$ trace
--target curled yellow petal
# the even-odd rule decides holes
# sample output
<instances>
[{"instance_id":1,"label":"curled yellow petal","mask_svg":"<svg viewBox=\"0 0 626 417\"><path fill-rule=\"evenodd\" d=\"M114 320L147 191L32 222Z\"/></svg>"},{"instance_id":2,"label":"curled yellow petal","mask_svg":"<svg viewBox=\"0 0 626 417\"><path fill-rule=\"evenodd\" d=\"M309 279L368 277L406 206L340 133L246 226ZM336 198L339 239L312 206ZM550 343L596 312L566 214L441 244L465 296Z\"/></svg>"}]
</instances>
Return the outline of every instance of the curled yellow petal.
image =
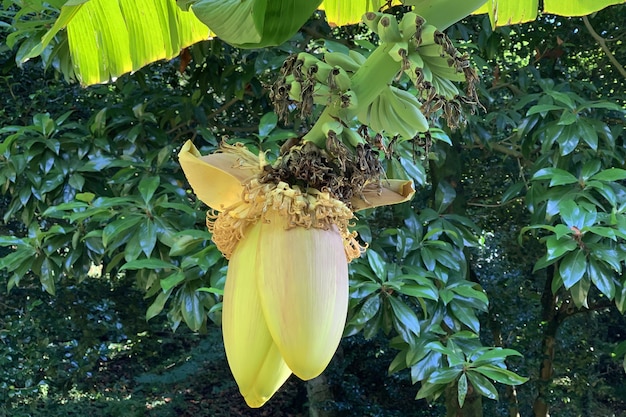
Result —
<instances>
[{"instance_id":1,"label":"curled yellow petal","mask_svg":"<svg viewBox=\"0 0 626 417\"><path fill-rule=\"evenodd\" d=\"M261 407L282 385L291 374L271 336L264 319L256 283L257 257L257 249L261 224L257 223L249 228L246 234L239 242L230 259L224 293L222 319L224 344L229 365L242 395L249 406L254 408Z\"/></svg>"},{"instance_id":2,"label":"curled yellow petal","mask_svg":"<svg viewBox=\"0 0 626 417\"><path fill-rule=\"evenodd\" d=\"M263 314L272 337L289 368L301 379L306 380L316 377L326 368L339 344L345 324L348 304L348 269L343 239L335 226L326 229L296 227L290 228L288 219L274 210L269 210L261 224L258 253L258 284Z\"/></svg>"},{"instance_id":3,"label":"curled yellow petal","mask_svg":"<svg viewBox=\"0 0 626 417\"><path fill-rule=\"evenodd\" d=\"M353 210L355 211L382 206L402 203L410 200L413 196L415 192L412 181L408 180L394 179L386 179L381 181L380 185L376 183L370 183L363 189L361 194L353 197L350 202Z\"/></svg>"},{"instance_id":4,"label":"curled yellow petal","mask_svg":"<svg viewBox=\"0 0 626 417\"><path fill-rule=\"evenodd\" d=\"M240 201L244 187L242 183L259 172L259 166L253 162L248 163L251 153L241 147L230 147L223 149L223 152L202 156L191 141L186 141L179 153L179 161L186 177L198 198L213 209L220 211Z\"/></svg>"}]
</instances>

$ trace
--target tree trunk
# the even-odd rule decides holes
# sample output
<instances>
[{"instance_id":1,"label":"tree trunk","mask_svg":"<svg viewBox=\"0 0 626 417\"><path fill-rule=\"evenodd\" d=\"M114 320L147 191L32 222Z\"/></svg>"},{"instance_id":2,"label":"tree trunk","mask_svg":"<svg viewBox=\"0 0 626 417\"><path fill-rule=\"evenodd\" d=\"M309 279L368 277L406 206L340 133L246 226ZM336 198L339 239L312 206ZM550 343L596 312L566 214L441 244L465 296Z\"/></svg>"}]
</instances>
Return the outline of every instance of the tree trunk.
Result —
<instances>
[{"instance_id":1,"label":"tree trunk","mask_svg":"<svg viewBox=\"0 0 626 417\"><path fill-rule=\"evenodd\" d=\"M468 390L463 407L459 407L457 392L457 385L446 388L445 392L446 408L446 417L483 417L482 396L473 390L472 384L468 384Z\"/></svg>"},{"instance_id":2,"label":"tree trunk","mask_svg":"<svg viewBox=\"0 0 626 417\"><path fill-rule=\"evenodd\" d=\"M542 358L539 369L539 377L537 381L537 394L533 406L534 417L549 417L549 392L553 377L553 365L557 340L557 335L559 327L565 317L557 305L557 298L552 292L551 286L554 274L554 265L547 268L547 276L541 300L542 306L542 320L545 324L543 334L541 352Z\"/></svg>"},{"instance_id":3,"label":"tree trunk","mask_svg":"<svg viewBox=\"0 0 626 417\"><path fill-rule=\"evenodd\" d=\"M507 385L506 388L505 400L508 402L509 408L509 417L520 417L519 403L517 395L516 387L511 385ZM494 346L499 347L504 347L504 343L501 328L501 324L490 309L489 316L489 326L493 336L494 340Z\"/></svg>"},{"instance_id":4,"label":"tree trunk","mask_svg":"<svg viewBox=\"0 0 626 417\"><path fill-rule=\"evenodd\" d=\"M334 400L326 375L322 374L321 375L307 382L307 393L309 404L309 417L337 417L337 412L332 405Z\"/></svg>"}]
</instances>

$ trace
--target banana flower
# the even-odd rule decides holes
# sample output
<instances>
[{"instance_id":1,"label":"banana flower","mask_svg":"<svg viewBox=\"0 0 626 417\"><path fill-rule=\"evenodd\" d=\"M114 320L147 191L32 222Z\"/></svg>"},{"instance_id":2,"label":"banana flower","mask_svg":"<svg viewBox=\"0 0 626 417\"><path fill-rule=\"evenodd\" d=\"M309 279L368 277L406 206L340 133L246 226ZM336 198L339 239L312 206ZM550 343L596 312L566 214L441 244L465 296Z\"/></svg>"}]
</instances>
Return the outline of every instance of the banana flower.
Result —
<instances>
[{"instance_id":1,"label":"banana flower","mask_svg":"<svg viewBox=\"0 0 626 417\"><path fill-rule=\"evenodd\" d=\"M222 318L223 336L228 363L242 395L250 407L261 407L282 385L292 373L305 381L316 377L326 368L339 344L346 321L348 304L348 263L365 250L356 240L356 233L348 230L349 221L354 218L353 210L401 202L410 199L414 191L410 181L386 180L379 186L367 187L347 205L327 193L310 188L306 190L283 182L263 184L260 180L265 163L263 155L257 156L241 145L223 145L218 153L202 156L189 140L179 152L179 161L191 186L198 198L213 209L207 213L207 224L215 244L229 261L224 293Z\"/></svg>"}]
</instances>

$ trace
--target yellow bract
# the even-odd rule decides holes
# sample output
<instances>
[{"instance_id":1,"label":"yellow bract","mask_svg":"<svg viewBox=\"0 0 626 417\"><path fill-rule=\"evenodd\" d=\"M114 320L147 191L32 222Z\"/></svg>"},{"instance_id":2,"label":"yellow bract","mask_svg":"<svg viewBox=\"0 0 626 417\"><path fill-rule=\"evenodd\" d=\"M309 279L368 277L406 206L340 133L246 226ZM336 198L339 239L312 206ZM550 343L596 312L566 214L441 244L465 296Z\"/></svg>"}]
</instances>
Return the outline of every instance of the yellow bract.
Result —
<instances>
[{"instance_id":1,"label":"yellow bract","mask_svg":"<svg viewBox=\"0 0 626 417\"><path fill-rule=\"evenodd\" d=\"M224 344L228 361L232 372L243 396L250 407L261 407L286 380L292 372L285 362L272 338L264 319L256 279L257 251L261 226L260 222L251 227L246 236L237 247L230 260L224 294L222 316Z\"/></svg>"},{"instance_id":2,"label":"yellow bract","mask_svg":"<svg viewBox=\"0 0 626 417\"><path fill-rule=\"evenodd\" d=\"M180 163L195 193L215 211L207 213L207 223L216 245L230 261L224 293L222 321L225 349L230 368L242 394L250 407L260 407L278 390L292 372L304 380L316 377L326 368L339 344L346 321L348 304L348 262L366 250L356 239L356 233L347 229L354 210L402 202L410 199L414 192L410 181L392 180L366 186L357 197L350 202L352 208L324 192L313 189L303 190L285 183L264 183L260 181L264 161L241 146L222 145L221 152L202 157L191 142L186 142L179 155Z\"/></svg>"},{"instance_id":3,"label":"yellow bract","mask_svg":"<svg viewBox=\"0 0 626 417\"><path fill-rule=\"evenodd\" d=\"M339 344L346 320L348 303L348 270L342 237L335 227L328 230L298 227L289 229L285 217L272 209L261 224L261 232L258 243L258 285L264 317L273 339L290 369L304 381L320 375L330 361Z\"/></svg>"}]
</instances>

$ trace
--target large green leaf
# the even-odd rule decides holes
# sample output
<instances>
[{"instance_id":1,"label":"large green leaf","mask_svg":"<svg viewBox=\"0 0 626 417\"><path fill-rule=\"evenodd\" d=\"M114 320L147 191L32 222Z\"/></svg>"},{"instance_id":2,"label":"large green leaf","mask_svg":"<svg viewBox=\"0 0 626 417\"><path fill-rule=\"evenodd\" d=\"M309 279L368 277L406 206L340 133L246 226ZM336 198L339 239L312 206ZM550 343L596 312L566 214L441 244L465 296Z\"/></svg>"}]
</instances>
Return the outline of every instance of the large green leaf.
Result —
<instances>
[{"instance_id":1,"label":"large green leaf","mask_svg":"<svg viewBox=\"0 0 626 417\"><path fill-rule=\"evenodd\" d=\"M185 12L177 7L175 0L92 0L83 2L69 1L62 7L60 15L55 24L36 46L24 57L24 61L42 53L55 35L64 27L67 31L69 49L77 79L84 85L106 82L128 72L137 70L149 63L162 59L172 59L184 48L209 37L209 29L190 12Z\"/></svg>"},{"instance_id":2,"label":"large green leaf","mask_svg":"<svg viewBox=\"0 0 626 417\"><path fill-rule=\"evenodd\" d=\"M237 0L199 0L192 6L192 10L198 18L208 26L222 40L238 47L251 48L279 45L291 38L297 31L311 16L320 4L322 0L249 0L245 1Z\"/></svg>"},{"instance_id":3,"label":"large green leaf","mask_svg":"<svg viewBox=\"0 0 626 417\"><path fill-rule=\"evenodd\" d=\"M475 14L488 13L493 27L515 24L531 21L536 19L539 9L538 4L539 0L487 0L487 3L476 12ZM612 5L626 3L626 0L543 0L543 12L565 16L582 16L587 15Z\"/></svg>"}]
</instances>

